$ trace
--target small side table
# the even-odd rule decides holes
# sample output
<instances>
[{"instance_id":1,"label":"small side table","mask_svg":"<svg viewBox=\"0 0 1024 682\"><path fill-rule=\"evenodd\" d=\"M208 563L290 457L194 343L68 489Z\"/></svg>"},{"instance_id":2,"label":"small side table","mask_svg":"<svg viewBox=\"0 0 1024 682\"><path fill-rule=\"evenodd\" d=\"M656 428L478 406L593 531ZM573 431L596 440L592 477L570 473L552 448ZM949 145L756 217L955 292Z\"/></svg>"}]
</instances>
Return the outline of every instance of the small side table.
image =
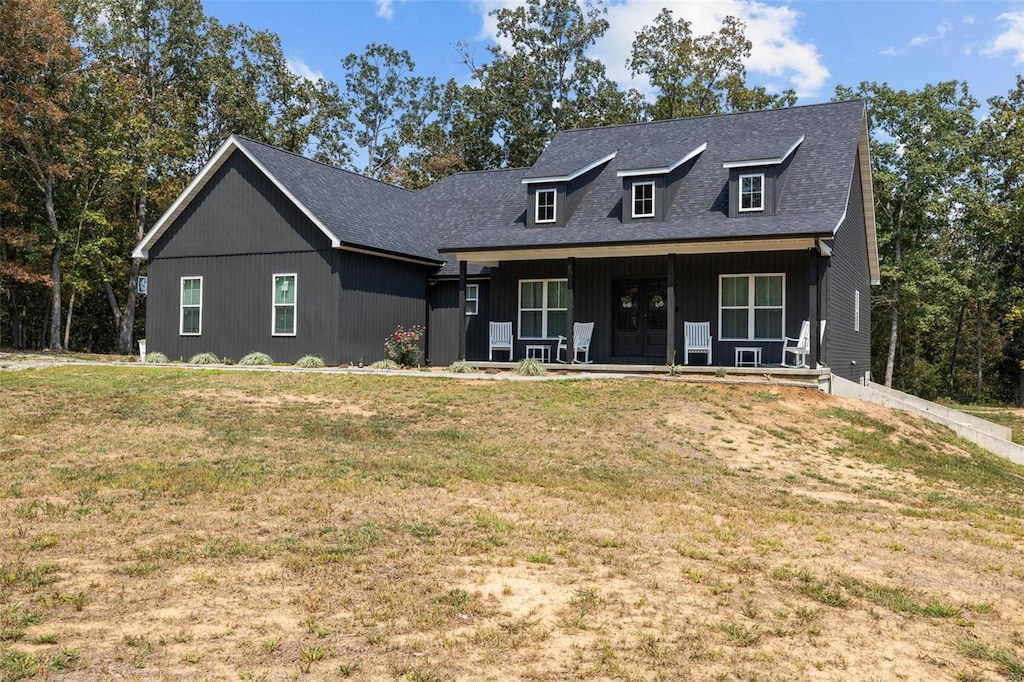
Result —
<instances>
[{"instance_id":1,"label":"small side table","mask_svg":"<svg viewBox=\"0 0 1024 682\"><path fill-rule=\"evenodd\" d=\"M548 344L527 344L525 348L526 352L525 357L529 359L538 359L545 363L550 363L550 356L551 346Z\"/></svg>"},{"instance_id":2,"label":"small side table","mask_svg":"<svg viewBox=\"0 0 1024 682\"><path fill-rule=\"evenodd\" d=\"M735 347L735 367L741 367L746 366L759 367L762 360L762 347Z\"/></svg>"}]
</instances>

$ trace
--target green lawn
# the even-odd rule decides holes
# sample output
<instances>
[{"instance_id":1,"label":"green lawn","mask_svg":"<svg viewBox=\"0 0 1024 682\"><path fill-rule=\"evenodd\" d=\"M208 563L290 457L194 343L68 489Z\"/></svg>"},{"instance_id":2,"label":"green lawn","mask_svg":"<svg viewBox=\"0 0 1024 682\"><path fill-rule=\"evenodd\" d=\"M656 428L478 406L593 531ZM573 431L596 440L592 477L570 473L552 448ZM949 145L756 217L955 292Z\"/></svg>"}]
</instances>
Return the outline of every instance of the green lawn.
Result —
<instances>
[{"instance_id":1,"label":"green lawn","mask_svg":"<svg viewBox=\"0 0 1024 682\"><path fill-rule=\"evenodd\" d=\"M1024 645L1024 480L1021 468L989 455L929 422L801 389L758 386L714 386L655 380L487 381L388 376L215 371L141 367L70 366L0 373L0 519L0 677L267 679L743 679L776 680L1002 679L1019 673Z\"/></svg>"}]
</instances>

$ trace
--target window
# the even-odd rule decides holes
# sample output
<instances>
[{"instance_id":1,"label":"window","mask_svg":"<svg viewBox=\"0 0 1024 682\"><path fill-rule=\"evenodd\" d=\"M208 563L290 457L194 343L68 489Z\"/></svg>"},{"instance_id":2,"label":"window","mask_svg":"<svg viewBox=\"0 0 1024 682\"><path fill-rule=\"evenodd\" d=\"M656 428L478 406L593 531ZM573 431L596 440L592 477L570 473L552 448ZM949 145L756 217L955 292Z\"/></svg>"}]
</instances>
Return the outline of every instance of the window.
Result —
<instances>
[{"instance_id":1,"label":"window","mask_svg":"<svg viewBox=\"0 0 1024 682\"><path fill-rule=\"evenodd\" d=\"M780 274L765 275L724 275L720 277L720 308L719 329L721 340L783 340L784 318L784 275Z\"/></svg>"},{"instance_id":2,"label":"window","mask_svg":"<svg viewBox=\"0 0 1024 682\"><path fill-rule=\"evenodd\" d=\"M181 292L180 335L201 335L202 311L202 277L181 277Z\"/></svg>"},{"instance_id":3,"label":"window","mask_svg":"<svg viewBox=\"0 0 1024 682\"><path fill-rule=\"evenodd\" d=\"M855 289L854 310L854 331L859 333L860 329L860 291Z\"/></svg>"},{"instance_id":4,"label":"window","mask_svg":"<svg viewBox=\"0 0 1024 682\"><path fill-rule=\"evenodd\" d=\"M296 302L297 274L274 274L273 279L273 305L272 336L296 336Z\"/></svg>"},{"instance_id":5,"label":"window","mask_svg":"<svg viewBox=\"0 0 1024 682\"><path fill-rule=\"evenodd\" d=\"M764 199L763 194L764 174L739 175L740 194L739 201L739 211L759 211L764 210Z\"/></svg>"},{"instance_id":6,"label":"window","mask_svg":"<svg viewBox=\"0 0 1024 682\"><path fill-rule=\"evenodd\" d=\"M520 280L519 331L521 339L551 339L566 333L567 306L567 280Z\"/></svg>"},{"instance_id":7,"label":"window","mask_svg":"<svg viewBox=\"0 0 1024 682\"><path fill-rule=\"evenodd\" d=\"M477 315L479 310L479 284L466 284L466 315Z\"/></svg>"},{"instance_id":8,"label":"window","mask_svg":"<svg viewBox=\"0 0 1024 682\"><path fill-rule=\"evenodd\" d=\"M536 193L536 223L546 223L555 222L556 218L556 192L553 188L546 190L538 190Z\"/></svg>"},{"instance_id":9,"label":"window","mask_svg":"<svg viewBox=\"0 0 1024 682\"><path fill-rule=\"evenodd\" d=\"M649 182L636 182L632 184L633 218L655 217L654 200L655 182L647 181Z\"/></svg>"}]
</instances>

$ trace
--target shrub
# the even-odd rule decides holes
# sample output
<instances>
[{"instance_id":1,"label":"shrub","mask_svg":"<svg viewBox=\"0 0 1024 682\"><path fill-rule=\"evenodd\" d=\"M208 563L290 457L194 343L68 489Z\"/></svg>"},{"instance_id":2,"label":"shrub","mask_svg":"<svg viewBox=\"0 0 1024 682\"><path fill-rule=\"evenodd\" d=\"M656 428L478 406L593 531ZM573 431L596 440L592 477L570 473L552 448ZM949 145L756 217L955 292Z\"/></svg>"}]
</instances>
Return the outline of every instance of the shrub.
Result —
<instances>
[{"instance_id":1,"label":"shrub","mask_svg":"<svg viewBox=\"0 0 1024 682\"><path fill-rule=\"evenodd\" d=\"M307 355L300 358L295 364L296 367L305 368L320 368L325 367L325 363L323 359L318 356Z\"/></svg>"},{"instance_id":2,"label":"shrub","mask_svg":"<svg viewBox=\"0 0 1024 682\"><path fill-rule=\"evenodd\" d=\"M267 354L260 352L251 352L240 359L238 364L241 365L252 366L269 365L273 364L273 359Z\"/></svg>"},{"instance_id":3,"label":"shrub","mask_svg":"<svg viewBox=\"0 0 1024 682\"><path fill-rule=\"evenodd\" d=\"M540 361L534 358L527 358L518 363L514 370L515 373L522 376L537 376L545 374L547 370Z\"/></svg>"},{"instance_id":4,"label":"shrub","mask_svg":"<svg viewBox=\"0 0 1024 682\"><path fill-rule=\"evenodd\" d=\"M377 361L368 366L372 369L395 370L400 369L400 367L395 361L389 359Z\"/></svg>"},{"instance_id":5,"label":"shrub","mask_svg":"<svg viewBox=\"0 0 1024 682\"><path fill-rule=\"evenodd\" d=\"M459 360L454 362L449 366L448 371L454 373L470 373L474 370L471 364L464 360Z\"/></svg>"},{"instance_id":6,"label":"shrub","mask_svg":"<svg viewBox=\"0 0 1024 682\"><path fill-rule=\"evenodd\" d=\"M424 327L420 325L414 325L407 331L400 324L391 335L385 338L384 347L387 358L400 366L414 366L418 365L421 353L419 343L424 334Z\"/></svg>"},{"instance_id":7,"label":"shrub","mask_svg":"<svg viewBox=\"0 0 1024 682\"><path fill-rule=\"evenodd\" d=\"M203 365L220 364L221 360L213 353L206 352L204 353L199 353L191 357L189 361L190 364Z\"/></svg>"},{"instance_id":8,"label":"shrub","mask_svg":"<svg viewBox=\"0 0 1024 682\"><path fill-rule=\"evenodd\" d=\"M164 354L159 352L148 352L144 360L145 363L168 363L169 361L168 357Z\"/></svg>"}]
</instances>

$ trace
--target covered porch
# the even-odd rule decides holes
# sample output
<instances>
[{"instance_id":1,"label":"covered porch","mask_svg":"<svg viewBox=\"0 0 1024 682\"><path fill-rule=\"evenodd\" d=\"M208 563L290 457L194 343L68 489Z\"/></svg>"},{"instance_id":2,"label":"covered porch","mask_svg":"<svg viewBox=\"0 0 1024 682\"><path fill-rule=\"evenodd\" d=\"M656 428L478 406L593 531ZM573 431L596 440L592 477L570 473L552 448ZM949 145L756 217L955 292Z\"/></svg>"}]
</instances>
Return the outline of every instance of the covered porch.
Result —
<instances>
[{"instance_id":1,"label":"covered porch","mask_svg":"<svg viewBox=\"0 0 1024 682\"><path fill-rule=\"evenodd\" d=\"M465 306L468 262L491 267L487 321L512 323L514 340L511 354L495 351L493 360L514 362L530 356L553 363L558 357L559 336L567 348L573 348L573 323L594 323L588 358L594 365L618 368L684 365L694 369L746 366L758 373L783 371L785 338L798 336L804 321L814 330L826 316L823 291L827 285L828 249L815 239L759 241L740 241L697 244L622 246L593 249L536 249L459 255L458 298L461 312L458 357L477 364L488 361L478 343L467 357ZM684 322L707 322L713 340L711 354L685 354ZM827 366L827 345L818 334L810 334L807 366ZM675 246L671 253L654 254L649 251ZM794 364L795 356L787 355L786 364ZM573 359L563 351L561 360Z\"/></svg>"}]
</instances>

